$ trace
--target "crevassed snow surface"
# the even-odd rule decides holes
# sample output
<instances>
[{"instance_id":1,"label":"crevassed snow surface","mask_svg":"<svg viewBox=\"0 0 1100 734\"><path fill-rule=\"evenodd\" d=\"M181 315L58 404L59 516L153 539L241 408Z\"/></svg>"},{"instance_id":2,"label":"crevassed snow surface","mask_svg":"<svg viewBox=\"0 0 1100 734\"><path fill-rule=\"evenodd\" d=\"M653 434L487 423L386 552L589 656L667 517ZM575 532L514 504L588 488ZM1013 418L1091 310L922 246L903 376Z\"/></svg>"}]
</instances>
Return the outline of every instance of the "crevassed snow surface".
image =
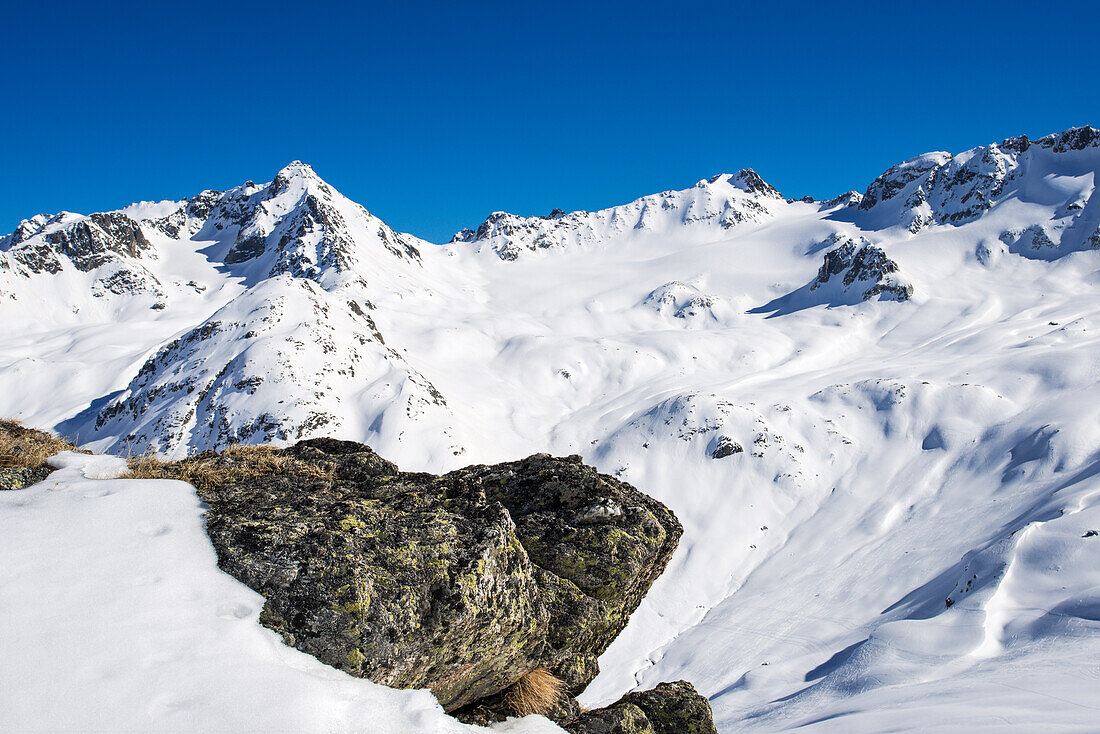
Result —
<instances>
[{"instance_id":1,"label":"crevassed snow surface","mask_svg":"<svg viewBox=\"0 0 1100 734\"><path fill-rule=\"evenodd\" d=\"M490 731L464 725L447 716L429 691L399 691L349 676L283 644L276 634L258 625L263 598L216 568L216 556L201 526L202 506L192 487L179 481L110 479L126 468L122 459L65 452L50 461L62 469L26 491L0 493L0 604L4 628L0 642L0 731L136 731L435 732ZM561 732L559 728L539 716L503 723L497 730L516 732Z\"/></svg>"},{"instance_id":2,"label":"crevassed snow surface","mask_svg":"<svg viewBox=\"0 0 1100 734\"><path fill-rule=\"evenodd\" d=\"M365 440L404 468L436 471L539 452L576 453L668 504L685 523L684 539L670 565L601 662L602 673L581 699L589 705L609 702L630 689L685 677L710 698L721 731L804 729L812 731L1095 730L1100 694L1100 534L1100 391L1100 133L1085 127L1035 142L1013 139L960 154L931 153L890 169L859 196L826 203L786 201L749 171L606 210L525 218L501 213L441 246L398 235L297 163L283 170L270 187L246 187L174 204L131 208L152 247L142 255L79 272L60 254L60 272L33 272L15 253L49 251L47 237L79 219L30 220L0 245L0 313L13 328L0 343L0 412L75 435L108 452L140 451L147 443L174 455L235 440L287 442L318 434ZM876 274L839 272L820 284L826 254L843 241L868 242L886 255L880 282L912 285L911 300L872 297ZM119 294L114 267L156 276L163 308L150 308L149 284Z\"/></svg>"}]
</instances>

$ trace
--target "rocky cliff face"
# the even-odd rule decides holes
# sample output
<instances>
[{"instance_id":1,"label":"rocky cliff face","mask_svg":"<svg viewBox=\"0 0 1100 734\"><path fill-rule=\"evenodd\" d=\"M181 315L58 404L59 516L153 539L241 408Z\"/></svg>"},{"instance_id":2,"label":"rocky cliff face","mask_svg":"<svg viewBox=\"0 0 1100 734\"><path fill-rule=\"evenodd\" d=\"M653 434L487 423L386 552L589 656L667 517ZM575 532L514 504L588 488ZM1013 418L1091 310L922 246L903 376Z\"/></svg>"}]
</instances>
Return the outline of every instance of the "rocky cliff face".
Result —
<instances>
[{"instance_id":1,"label":"rocky cliff face","mask_svg":"<svg viewBox=\"0 0 1100 734\"><path fill-rule=\"evenodd\" d=\"M887 257L884 251L860 236L857 240L839 235L833 235L823 243L827 246L839 245L825 253L818 275L811 285L809 290L817 290L830 284L839 285L841 291L856 293L861 301L876 298L883 300L906 301L913 295L913 287L898 275L899 269L896 262Z\"/></svg>"},{"instance_id":2,"label":"rocky cliff face","mask_svg":"<svg viewBox=\"0 0 1100 734\"><path fill-rule=\"evenodd\" d=\"M92 292L95 297L146 295L154 297L153 307L163 309L165 292L161 283L147 266L156 255L139 222L122 213L113 212L82 216L66 213L50 216L40 215L21 222L0 248L0 271L25 278L37 275L56 275L67 270L90 275Z\"/></svg>"}]
</instances>

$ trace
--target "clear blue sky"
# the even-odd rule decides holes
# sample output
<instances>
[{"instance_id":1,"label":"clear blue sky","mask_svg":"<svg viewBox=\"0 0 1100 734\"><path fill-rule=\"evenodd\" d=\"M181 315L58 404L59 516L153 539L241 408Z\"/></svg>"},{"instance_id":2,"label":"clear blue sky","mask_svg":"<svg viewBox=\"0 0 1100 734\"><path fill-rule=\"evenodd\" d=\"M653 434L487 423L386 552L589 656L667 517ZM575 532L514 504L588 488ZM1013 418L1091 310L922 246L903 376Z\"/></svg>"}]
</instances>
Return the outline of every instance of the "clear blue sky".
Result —
<instances>
[{"instance_id":1,"label":"clear blue sky","mask_svg":"<svg viewBox=\"0 0 1100 734\"><path fill-rule=\"evenodd\" d=\"M752 167L787 195L827 197L866 184L889 165L930 149L957 151L1016 134L1037 136L1081 124L1100 126L1100 4L936 3L476 3L296 3L5 3L0 56L4 111L0 118L0 231L37 212L105 210L140 199L184 198L204 189L267 181L290 159L304 159L336 187L399 229L438 241L496 209L538 215L554 207L596 209L664 189L686 187L714 173Z\"/></svg>"}]
</instances>

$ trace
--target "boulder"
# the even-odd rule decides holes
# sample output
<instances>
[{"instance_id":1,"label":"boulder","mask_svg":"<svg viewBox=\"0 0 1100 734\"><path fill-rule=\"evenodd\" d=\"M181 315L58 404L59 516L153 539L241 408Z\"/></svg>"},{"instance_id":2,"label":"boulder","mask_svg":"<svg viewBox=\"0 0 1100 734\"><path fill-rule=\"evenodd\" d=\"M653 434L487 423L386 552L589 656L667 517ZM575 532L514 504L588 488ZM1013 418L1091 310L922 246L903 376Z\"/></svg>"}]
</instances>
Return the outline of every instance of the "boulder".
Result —
<instances>
[{"instance_id":1,"label":"boulder","mask_svg":"<svg viewBox=\"0 0 1100 734\"><path fill-rule=\"evenodd\" d=\"M655 689L627 694L608 707L584 712L563 727L572 734L717 734L708 700L701 695L686 680L669 683L661 683Z\"/></svg>"},{"instance_id":2,"label":"boulder","mask_svg":"<svg viewBox=\"0 0 1100 734\"><path fill-rule=\"evenodd\" d=\"M499 465L467 467L442 476L402 472L361 443L316 438L265 455L265 467L284 466L281 470L246 471L230 453L203 455L204 477L191 479L209 508L205 521L222 569L266 597L260 622L279 633L288 644L348 673L394 687L430 688L448 712L491 700L534 669L543 668L562 679L574 695L598 674L596 659L619 632L675 550L682 528L670 510L624 483L584 465L579 457L555 458L543 454ZM576 710L565 705L558 718L570 717Z\"/></svg>"}]
</instances>

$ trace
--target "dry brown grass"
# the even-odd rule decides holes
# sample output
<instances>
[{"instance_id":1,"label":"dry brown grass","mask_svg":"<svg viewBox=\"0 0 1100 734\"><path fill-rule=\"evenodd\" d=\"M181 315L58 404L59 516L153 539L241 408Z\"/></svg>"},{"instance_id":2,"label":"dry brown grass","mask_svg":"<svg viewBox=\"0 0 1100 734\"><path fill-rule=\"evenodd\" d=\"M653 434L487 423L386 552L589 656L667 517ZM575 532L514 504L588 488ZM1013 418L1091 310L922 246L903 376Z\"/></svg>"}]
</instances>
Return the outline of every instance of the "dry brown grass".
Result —
<instances>
[{"instance_id":1,"label":"dry brown grass","mask_svg":"<svg viewBox=\"0 0 1100 734\"><path fill-rule=\"evenodd\" d=\"M42 431L22 427L18 420L0 419L0 468L39 468L47 465L47 458L62 451L78 449L71 443Z\"/></svg>"},{"instance_id":2,"label":"dry brown grass","mask_svg":"<svg viewBox=\"0 0 1100 734\"><path fill-rule=\"evenodd\" d=\"M238 482L261 476L277 474L322 479L331 479L331 472L315 465L282 453L272 446L256 446L234 445L217 455L193 457L171 462L162 461L151 451L128 458L129 478L150 479L173 479L187 482L199 488L206 488Z\"/></svg>"},{"instance_id":3,"label":"dry brown grass","mask_svg":"<svg viewBox=\"0 0 1100 734\"><path fill-rule=\"evenodd\" d=\"M506 691L504 704L518 716L525 716L531 714L549 714L561 700L565 687L564 682L543 668L538 668L526 674Z\"/></svg>"}]
</instances>

